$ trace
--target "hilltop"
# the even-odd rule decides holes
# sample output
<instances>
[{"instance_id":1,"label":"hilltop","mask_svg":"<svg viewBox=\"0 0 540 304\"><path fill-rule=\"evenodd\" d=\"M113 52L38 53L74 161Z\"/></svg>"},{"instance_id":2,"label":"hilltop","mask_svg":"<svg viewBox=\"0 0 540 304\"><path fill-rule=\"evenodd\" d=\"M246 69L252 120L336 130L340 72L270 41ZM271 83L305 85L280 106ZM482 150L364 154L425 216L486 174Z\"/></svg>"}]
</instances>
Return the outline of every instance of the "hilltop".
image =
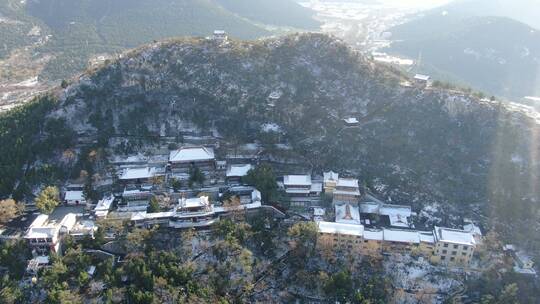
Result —
<instances>
[{"instance_id":1,"label":"hilltop","mask_svg":"<svg viewBox=\"0 0 540 304\"><path fill-rule=\"evenodd\" d=\"M36 185L62 180L81 167L88 149L97 149L110 156L141 151L150 146L162 145L159 138L180 138L184 123L191 122L203 130L217 130L225 146L260 141L268 154L277 153L276 142L291 148L288 157L314 171L333 169L359 177L369 189L392 201L412 204L416 210L438 204L464 216L475 216L474 212L490 214L494 224L504 224L508 234L533 228L540 198L537 190L539 165L535 152L540 148L538 117L495 101L480 100L459 92L421 89L399 85L407 79L398 72L378 65L358 55L342 43L324 35L306 34L252 42L233 41L226 45L195 38L154 43L127 53L123 57L84 75L77 81L17 110L2 115L0 119L0 166L6 169L0 179L2 197L14 193L18 199L28 195ZM268 123L277 124L284 133L279 136L264 136L261 126ZM345 129L342 118L359 117L360 127ZM86 136L96 142L86 149L74 144ZM273 107L268 107L268 96L275 92L280 96Z\"/></svg>"}]
</instances>

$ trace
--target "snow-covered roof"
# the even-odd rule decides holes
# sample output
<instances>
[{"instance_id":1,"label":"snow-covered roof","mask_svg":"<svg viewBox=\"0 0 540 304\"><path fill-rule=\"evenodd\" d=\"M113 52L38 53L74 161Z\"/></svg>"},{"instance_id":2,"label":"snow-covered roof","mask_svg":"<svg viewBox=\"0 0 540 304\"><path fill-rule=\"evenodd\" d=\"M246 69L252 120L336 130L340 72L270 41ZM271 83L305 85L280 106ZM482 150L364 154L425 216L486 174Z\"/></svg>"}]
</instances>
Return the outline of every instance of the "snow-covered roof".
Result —
<instances>
[{"instance_id":1,"label":"snow-covered roof","mask_svg":"<svg viewBox=\"0 0 540 304\"><path fill-rule=\"evenodd\" d=\"M114 200L114 196L111 196L104 198L101 200L99 200L94 210L96 216L99 217L106 217L108 214Z\"/></svg>"},{"instance_id":2,"label":"snow-covered roof","mask_svg":"<svg viewBox=\"0 0 540 304\"><path fill-rule=\"evenodd\" d=\"M319 232L323 233L336 234L340 234L358 236L362 236L365 228L361 225L357 225L341 223L327 222L322 221L317 223L318 224Z\"/></svg>"},{"instance_id":3,"label":"snow-covered roof","mask_svg":"<svg viewBox=\"0 0 540 304\"><path fill-rule=\"evenodd\" d=\"M208 196L202 196L197 198L181 199L180 198L179 203L182 208L192 208L205 207L210 205Z\"/></svg>"},{"instance_id":4,"label":"snow-covered roof","mask_svg":"<svg viewBox=\"0 0 540 304\"><path fill-rule=\"evenodd\" d=\"M223 30L214 30L213 34L216 35L224 35L227 33Z\"/></svg>"},{"instance_id":5,"label":"snow-covered roof","mask_svg":"<svg viewBox=\"0 0 540 304\"><path fill-rule=\"evenodd\" d=\"M337 187L344 187L353 188L357 188L359 187L357 179L349 178L339 178L338 180Z\"/></svg>"},{"instance_id":6,"label":"snow-covered roof","mask_svg":"<svg viewBox=\"0 0 540 304\"><path fill-rule=\"evenodd\" d=\"M503 246L503 250L508 251L515 251L516 249L514 245L512 244L507 244Z\"/></svg>"},{"instance_id":7,"label":"snow-covered roof","mask_svg":"<svg viewBox=\"0 0 540 304\"><path fill-rule=\"evenodd\" d=\"M75 200L81 201L85 200L84 196L83 191L66 191L65 194L65 200L72 201L77 201Z\"/></svg>"},{"instance_id":8,"label":"snow-covered roof","mask_svg":"<svg viewBox=\"0 0 540 304\"><path fill-rule=\"evenodd\" d=\"M336 204L335 206L335 210L336 222L340 223L351 224L355 224L359 225L361 224L359 211L357 207L350 204Z\"/></svg>"},{"instance_id":9,"label":"snow-covered roof","mask_svg":"<svg viewBox=\"0 0 540 304\"><path fill-rule=\"evenodd\" d=\"M69 231L73 226L76 222L76 215L72 213L68 213L59 223L53 221L49 221L49 216L42 214L37 217L32 223L26 233L24 237L28 239L39 239L50 238L52 239L57 237L60 228L63 227Z\"/></svg>"},{"instance_id":10,"label":"snow-covered roof","mask_svg":"<svg viewBox=\"0 0 540 304\"><path fill-rule=\"evenodd\" d=\"M416 244L420 242L420 237L418 232L416 231L403 230L391 229L384 229L383 232L384 241L396 242L407 243L414 243Z\"/></svg>"},{"instance_id":11,"label":"snow-covered roof","mask_svg":"<svg viewBox=\"0 0 540 304\"><path fill-rule=\"evenodd\" d=\"M274 99L274 100L278 99L282 96L282 92L278 90L276 91L271 92L269 96L267 97L270 99Z\"/></svg>"},{"instance_id":12,"label":"snow-covered roof","mask_svg":"<svg viewBox=\"0 0 540 304\"><path fill-rule=\"evenodd\" d=\"M435 226L435 233L436 241L439 241L449 243L461 244L474 246L476 243L472 233L467 231L455 229L445 228Z\"/></svg>"},{"instance_id":13,"label":"snow-covered roof","mask_svg":"<svg viewBox=\"0 0 540 304\"><path fill-rule=\"evenodd\" d=\"M339 174L332 171L328 171L330 172L324 172L323 174L323 178L324 182L335 181L336 181L336 183L339 178Z\"/></svg>"},{"instance_id":14,"label":"snow-covered roof","mask_svg":"<svg viewBox=\"0 0 540 304\"><path fill-rule=\"evenodd\" d=\"M417 232L419 233L420 241L425 243L429 243L433 244L435 241L435 239L432 231L426 231L424 232L422 231Z\"/></svg>"},{"instance_id":15,"label":"snow-covered roof","mask_svg":"<svg viewBox=\"0 0 540 304\"><path fill-rule=\"evenodd\" d=\"M49 264L50 259L49 256L38 256L33 259L34 260L38 263L38 264L43 265Z\"/></svg>"},{"instance_id":16,"label":"snow-covered roof","mask_svg":"<svg viewBox=\"0 0 540 304\"><path fill-rule=\"evenodd\" d=\"M64 228L68 230L68 231L72 229L75 225L77 222L77 218L76 214L72 213L67 213L61 221L59 225L62 228Z\"/></svg>"},{"instance_id":17,"label":"snow-covered roof","mask_svg":"<svg viewBox=\"0 0 540 304\"><path fill-rule=\"evenodd\" d=\"M261 127L261 131L268 133L273 132L278 133L282 132L282 129L278 124L274 123L264 123Z\"/></svg>"},{"instance_id":18,"label":"snow-covered roof","mask_svg":"<svg viewBox=\"0 0 540 304\"><path fill-rule=\"evenodd\" d=\"M344 119L345 123L350 124L355 124L359 123L358 119L354 117L348 117L350 118L346 118Z\"/></svg>"},{"instance_id":19,"label":"snow-covered roof","mask_svg":"<svg viewBox=\"0 0 540 304\"><path fill-rule=\"evenodd\" d=\"M482 235L482 233L480 227L479 227L473 223L469 223L464 225L464 229L462 230L467 231L473 233L473 235L483 236Z\"/></svg>"},{"instance_id":20,"label":"snow-covered roof","mask_svg":"<svg viewBox=\"0 0 540 304\"><path fill-rule=\"evenodd\" d=\"M31 239L36 238L36 239L41 238L53 238L57 235L57 231L58 231L56 227L33 227L35 228L30 228L27 232L25 236L25 238Z\"/></svg>"},{"instance_id":21,"label":"snow-covered roof","mask_svg":"<svg viewBox=\"0 0 540 304\"><path fill-rule=\"evenodd\" d=\"M531 267L534 263L533 259L523 251L517 251L516 250L515 255L519 260L520 263L524 265L531 265Z\"/></svg>"},{"instance_id":22,"label":"snow-covered roof","mask_svg":"<svg viewBox=\"0 0 540 304\"><path fill-rule=\"evenodd\" d=\"M313 208L313 215L316 216L324 216L326 211L325 210L324 208L319 208L315 207L317 208Z\"/></svg>"},{"instance_id":23,"label":"snow-covered roof","mask_svg":"<svg viewBox=\"0 0 540 304\"><path fill-rule=\"evenodd\" d=\"M311 176L309 175L285 175L284 178L284 185L287 186L295 185L306 186L311 186Z\"/></svg>"},{"instance_id":24,"label":"snow-covered roof","mask_svg":"<svg viewBox=\"0 0 540 304\"><path fill-rule=\"evenodd\" d=\"M41 214L36 217L36 218L31 224L29 227L29 228L40 227L44 225L48 220L49 216L45 214Z\"/></svg>"},{"instance_id":25,"label":"snow-covered roof","mask_svg":"<svg viewBox=\"0 0 540 304\"><path fill-rule=\"evenodd\" d=\"M364 203L360 203L360 212L363 213L373 214L377 214L379 213L379 209L381 205L381 204L374 202L362 202Z\"/></svg>"},{"instance_id":26,"label":"snow-covered roof","mask_svg":"<svg viewBox=\"0 0 540 304\"><path fill-rule=\"evenodd\" d=\"M203 161L214 160L215 156L214 155L214 151L212 148L202 147L186 147L170 152L169 159L170 162L176 162L181 163L186 162Z\"/></svg>"},{"instance_id":27,"label":"snow-covered roof","mask_svg":"<svg viewBox=\"0 0 540 304\"><path fill-rule=\"evenodd\" d=\"M416 74L414 77L415 80L426 81L428 81L430 78L430 76L421 74Z\"/></svg>"},{"instance_id":28,"label":"snow-covered roof","mask_svg":"<svg viewBox=\"0 0 540 304\"><path fill-rule=\"evenodd\" d=\"M93 276L94 275L96 270L96 266L92 265L88 267L87 272L90 276Z\"/></svg>"},{"instance_id":29,"label":"snow-covered roof","mask_svg":"<svg viewBox=\"0 0 540 304\"><path fill-rule=\"evenodd\" d=\"M323 184L319 182L315 182L311 184L310 192L322 192L323 185L321 185Z\"/></svg>"},{"instance_id":30,"label":"snow-covered roof","mask_svg":"<svg viewBox=\"0 0 540 304\"><path fill-rule=\"evenodd\" d=\"M94 210L96 211L100 211L109 210L114 200L114 197L112 196L108 196L98 201L98 202Z\"/></svg>"},{"instance_id":31,"label":"snow-covered roof","mask_svg":"<svg viewBox=\"0 0 540 304\"><path fill-rule=\"evenodd\" d=\"M390 220L390 226L401 227L405 228L409 226L408 219L411 215L412 211L410 206L383 204L379 209L379 214L388 216Z\"/></svg>"},{"instance_id":32,"label":"snow-covered roof","mask_svg":"<svg viewBox=\"0 0 540 304\"><path fill-rule=\"evenodd\" d=\"M146 217L147 212L145 211L141 211L143 212L138 212L132 213L131 217L131 221L143 220L147 218Z\"/></svg>"},{"instance_id":33,"label":"snow-covered roof","mask_svg":"<svg viewBox=\"0 0 540 304\"><path fill-rule=\"evenodd\" d=\"M125 168L119 178L121 180L146 179L151 178L157 175L157 171L156 168L152 167L141 167L139 168Z\"/></svg>"},{"instance_id":34,"label":"snow-covered roof","mask_svg":"<svg viewBox=\"0 0 540 304\"><path fill-rule=\"evenodd\" d=\"M235 206L225 207L226 206L214 207L213 209L215 213L225 213L230 212L236 210L247 210L260 208L262 205L260 201L256 201L249 204L244 204Z\"/></svg>"},{"instance_id":35,"label":"snow-covered roof","mask_svg":"<svg viewBox=\"0 0 540 304\"><path fill-rule=\"evenodd\" d=\"M252 169L252 165L250 164L233 164L228 167L227 170L226 176L229 177L242 177L247 175L248 171Z\"/></svg>"},{"instance_id":36,"label":"snow-covered roof","mask_svg":"<svg viewBox=\"0 0 540 304\"><path fill-rule=\"evenodd\" d=\"M369 240L375 240L382 241L383 239L383 230L370 230L366 229L365 231L364 229L364 239Z\"/></svg>"}]
</instances>

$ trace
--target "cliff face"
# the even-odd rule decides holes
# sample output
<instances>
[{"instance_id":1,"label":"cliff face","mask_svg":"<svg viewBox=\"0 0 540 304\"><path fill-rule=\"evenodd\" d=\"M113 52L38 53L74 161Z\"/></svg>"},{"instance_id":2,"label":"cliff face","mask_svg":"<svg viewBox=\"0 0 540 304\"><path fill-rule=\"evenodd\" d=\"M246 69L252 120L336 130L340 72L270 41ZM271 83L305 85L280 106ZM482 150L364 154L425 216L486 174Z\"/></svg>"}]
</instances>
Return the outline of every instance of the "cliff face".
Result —
<instances>
[{"instance_id":1,"label":"cliff face","mask_svg":"<svg viewBox=\"0 0 540 304\"><path fill-rule=\"evenodd\" d=\"M211 41L193 39L158 43L131 52L121 59L87 75L61 92L58 103L47 117L65 119L69 129L82 133L97 135L100 143L108 143L111 136L175 136L180 133L182 122L193 122L203 129L215 127L228 142L252 142L258 139L267 140L260 131L264 123L278 124L285 133L280 139L294 149L299 160L314 168L347 171L362 178L367 185L396 201L413 203L417 207L433 202L446 203L465 213L470 204L488 202L494 214L514 219L533 219L531 211L538 211L539 135L538 118L522 109L501 105L496 102L481 101L459 93L434 90L420 90L399 85L404 79L397 73L357 56L341 43L323 35L296 35L253 43L235 42L220 46ZM359 117L360 127L345 128L342 119L350 116ZM268 95L280 96L273 107L268 107Z\"/></svg>"}]
</instances>

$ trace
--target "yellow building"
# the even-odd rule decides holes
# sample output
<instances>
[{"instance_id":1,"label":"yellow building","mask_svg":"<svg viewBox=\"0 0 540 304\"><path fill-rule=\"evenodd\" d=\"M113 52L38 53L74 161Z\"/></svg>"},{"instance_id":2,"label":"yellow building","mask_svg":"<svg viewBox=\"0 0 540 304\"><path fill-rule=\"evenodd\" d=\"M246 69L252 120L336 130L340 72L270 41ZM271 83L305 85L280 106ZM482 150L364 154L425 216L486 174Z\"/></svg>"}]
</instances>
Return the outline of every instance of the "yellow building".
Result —
<instances>
[{"instance_id":1,"label":"yellow building","mask_svg":"<svg viewBox=\"0 0 540 304\"><path fill-rule=\"evenodd\" d=\"M383 234L383 230L371 230L365 229L364 232L363 239L362 254L369 255L367 256L377 257L381 256L382 252Z\"/></svg>"},{"instance_id":2,"label":"yellow building","mask_svg":"<svg viewBox=\"0 0 540 304\"><path fill-rule=\"evenodd\" d=\"M420 241L419 233L417 231L396 229L383 229L383 239L382 248L383 252L388 253L410 254L417 251Z\"/></svg>"},{"instance_id":3,"label":"yellow building","mask_svg":"<svg viewBox=\"0 0 540 304\"><path fill-rule=\"evenodd\" d=\"M429 258L434 254L435 246L435 240L434 236L433 231L419 231L418 234L419 232L420 241L418 249L419 249L419 254Z\"/></svg>"},{"instance_id":4,"label":"yellow building","mask_svg":"<svg viewBox=\"0 0 540 304\"><path fill-rule=\"evenodd\" d=\"M341 250L360 254L362 248L364 227L361 225L348 224L329 222L317 222L319 231L317 243L318 248L324 250L324 249Z\"/></svg>"},{"instance_id":5,"label":"yellow building","mask_svg":"<svg viewBox=\"0 0 540 304\"><path fill-rule=\"evenodd\" d=\"M476 244L473 234L467 231L440 227L435 227L434 231L435 243L435 247L434 254L431 260L436 263L440 263L450 265L459 265L464 266L468 265L473 256Z\"/></svg>"},{"instance_id":6,"label":"yellow building","mask_svg":"<svg viewBox=\"0 0 540 304\"><path fill-rule=\"evenodd\" d=\"M319 230L317 243L318 249L332 256L338 251L354 254L376 257L380 257L383 253L394 254L417 255L423 256L429 259L434 263L443 263L450 266L464 266L468 265L474 253L476 246L473 234L467 231L447 228L435 227L434 231L422 231L399 229L364 229L363 225L349 223L327 222L317 222Z\"/></svg>"}]
</instances>

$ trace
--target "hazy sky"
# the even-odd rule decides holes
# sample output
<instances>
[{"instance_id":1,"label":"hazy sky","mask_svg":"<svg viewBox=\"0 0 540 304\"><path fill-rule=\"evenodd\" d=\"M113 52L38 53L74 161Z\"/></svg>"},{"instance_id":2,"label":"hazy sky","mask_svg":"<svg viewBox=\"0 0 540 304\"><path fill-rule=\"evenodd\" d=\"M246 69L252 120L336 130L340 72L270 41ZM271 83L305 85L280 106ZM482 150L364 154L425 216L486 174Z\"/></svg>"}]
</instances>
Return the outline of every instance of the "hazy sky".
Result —
<instances>
[{"instance_id":1,"label":"hazy sky","mask_svg":"<svg viewBox=\"0 0 540 304\"><path fill-rule=\"evenodd\" d=\"M392 6L401 7L399 6L407 7L428 8L430 8L446 4L450 2L452 2L452 0L379 0L377 1L387 4L391 4Z\"/></svg>"}]
</instances>

